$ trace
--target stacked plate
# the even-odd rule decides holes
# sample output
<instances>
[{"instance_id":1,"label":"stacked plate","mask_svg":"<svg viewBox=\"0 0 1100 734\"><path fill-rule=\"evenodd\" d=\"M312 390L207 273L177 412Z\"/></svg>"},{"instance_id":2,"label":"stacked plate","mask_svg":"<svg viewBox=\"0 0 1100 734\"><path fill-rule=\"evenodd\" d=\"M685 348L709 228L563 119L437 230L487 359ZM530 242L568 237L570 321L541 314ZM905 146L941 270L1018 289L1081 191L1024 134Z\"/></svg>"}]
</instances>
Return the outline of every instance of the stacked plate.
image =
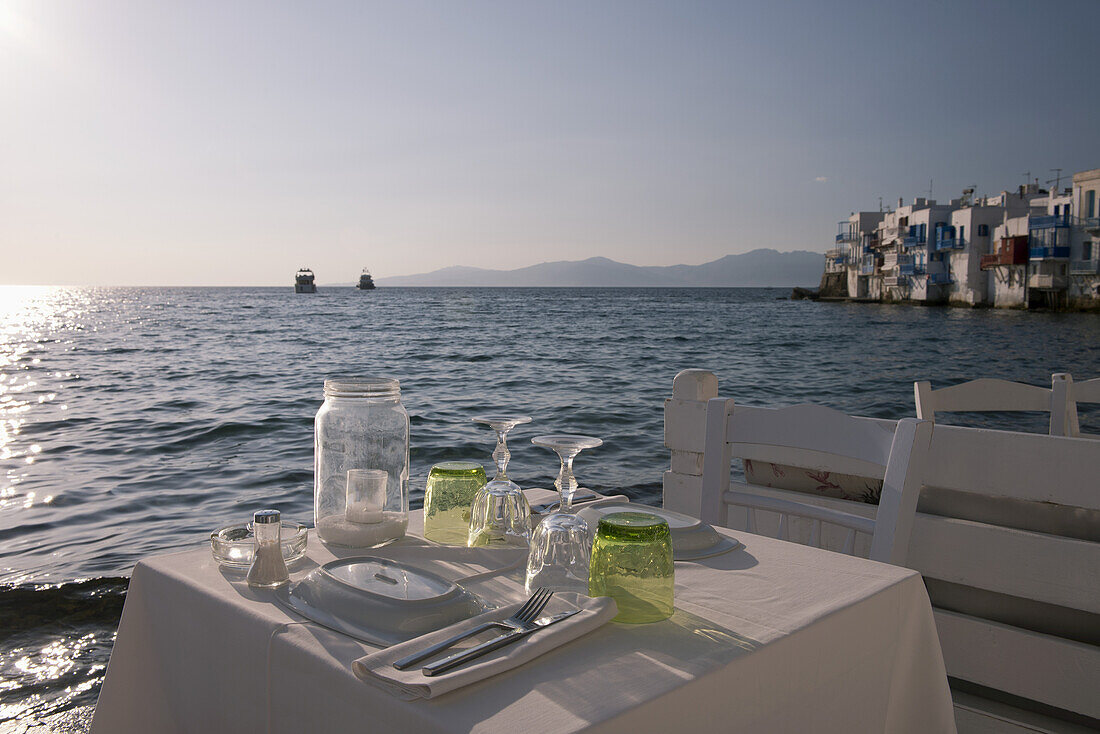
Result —
<instances>
[{"instance_id":1,"label":"stacked plate","mask_svg":"<svg viewBox=\"0 0 1100 734\"><path fill-rule=\"evenodd\" d=\"M298 582L277 590L276 599L286 607L319 624L371 644L390 646L447 626L485 611L486 607L466 589L435 574L401 562L375 557L364 556L337 560L322 565Z\"/></svg>"},{"instance_id":2,"label":"stacked plate","mask_svg":"<svg viewBox=\"0 0 1100 734\"><path fill-rule=\"evenodd\" d=\"M674 560L681 561L692 561L716 556L733 550L742 546L737 540L718 533L713 527L694 517L661 508L622 501L615 501L591 505L579 510L577 514L587 522L590 534L594 536L600 518L615 512L636 511L651 513L665 519L669 526L672 540Z\"/></svg>"}]
</instances>

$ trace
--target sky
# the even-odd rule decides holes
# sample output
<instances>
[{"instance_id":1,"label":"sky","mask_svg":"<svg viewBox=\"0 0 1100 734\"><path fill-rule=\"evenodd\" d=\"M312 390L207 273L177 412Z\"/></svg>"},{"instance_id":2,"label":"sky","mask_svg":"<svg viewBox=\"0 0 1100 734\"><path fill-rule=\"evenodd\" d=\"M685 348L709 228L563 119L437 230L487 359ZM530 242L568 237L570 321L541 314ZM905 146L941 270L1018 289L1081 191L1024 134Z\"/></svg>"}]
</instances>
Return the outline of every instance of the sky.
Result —
<instances>
[{"instance_id":1,"label":"sky","mask_svg":"<svg viewBox=\"0 0 1100 734\"><path fill-rule=\"evenodd\" d=\"M0 0L0 284L289 285L298 267L313 267L319 283L353 282L364 265L378 277L417 273L457 264L499 269L599 256L641 265L697 264L762 247L823 251L833 245L837 222L851 212L928 194L947 200L969 185L992 194L1032 179L1100 167L1100 62L1095 41L1100 2L999 0L940 2L846 1L490 2L313 2L170 0Z\"/></svg>"}]
</instances>

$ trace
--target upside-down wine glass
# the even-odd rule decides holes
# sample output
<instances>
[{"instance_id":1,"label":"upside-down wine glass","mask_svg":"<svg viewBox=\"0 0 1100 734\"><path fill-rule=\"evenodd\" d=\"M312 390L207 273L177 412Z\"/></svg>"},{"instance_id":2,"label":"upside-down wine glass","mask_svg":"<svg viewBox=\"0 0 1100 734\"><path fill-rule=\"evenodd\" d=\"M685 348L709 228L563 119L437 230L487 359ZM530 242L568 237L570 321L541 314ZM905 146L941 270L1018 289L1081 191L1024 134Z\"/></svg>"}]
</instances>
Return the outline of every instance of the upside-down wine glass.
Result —
<instances>
[{"instance_id":1,"label":"upside-down wine glass","mask_svg":"<svg viewBox=\"0 0 1100 734\"><path fill-rule=\"evenodd\" d=\"M601 446L603 442L600 438L571 434L540 435L532 439L533 444L554 450L560 458L561 468L555 484L560 496L559 509L552 514L545 516L536 528L531 539L526 576L527 591L543 586L556 591L574 591L587 595L590 554L590 547L587 523L573 512L572 501L578 487L572 468L573 460L582 450Z\"/></svg>"},{"instance_id":2,"label":"upside-down wine glass","mask_svg":"<svg viewBox=\"0 0 1100 734\"><path fill-rule=\"evenodd\" d=\"M530 506L520 487L508 478L506 471L510 456L505 437L515 426L530 422L532 418L525 416L506 416L492 415L474 417L473 422L487 425L497 433L497 445L492 455L497 468L496 476L479 489L472 503L467 543L469 547L502 545L507 546L528 547L530 538Z\"/></svg>"}]
</instances>

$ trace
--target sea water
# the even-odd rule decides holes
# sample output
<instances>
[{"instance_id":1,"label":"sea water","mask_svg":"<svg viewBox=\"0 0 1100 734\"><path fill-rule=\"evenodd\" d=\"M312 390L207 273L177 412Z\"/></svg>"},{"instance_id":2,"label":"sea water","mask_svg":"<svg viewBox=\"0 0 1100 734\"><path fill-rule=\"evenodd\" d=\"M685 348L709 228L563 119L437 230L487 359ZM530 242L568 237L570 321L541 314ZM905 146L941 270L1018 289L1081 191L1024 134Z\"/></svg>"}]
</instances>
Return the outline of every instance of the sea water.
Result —
<instances>
[{"instance_id":1,"label":"sea water","mask_svg":"<svg viewBox=\"0 0 1100 734\"><path fill-rule=\"evenodd\" d=\"M1051 372L1067 371L1079 378L1100 376L1100 316L788 301L782 289L390 289L367 292L320 286L317 294L293 294L293 287L229 289L87 288L0 288L0 577L0 681L0 720L45 716L94 702L118 622L128 573L143 555L207 546L210 530L249 519L257 508L276 507L287 521L313 522L313 418L322 400L322 379L333 372L398 376L411 421L411 505L418 508L429 467L441 461L475 458L490 466L494 437L469 419L485 412L517 412L535 418L509 435L510 476L523 487L551 487L559 467L556 457L528 442L537 433L570 432L600 436L606 443L577 457L575 470L581 485L657 504L669 455L662 445L663 406L677 371L694 366L716 372L722 393L745 405L782 405L813 401L855 414L892 418L914 415L912 381L929 378L937 387L984 375L1048 386ZM1004 416L944 416L942 421L1046 432L1041 414ZM1100 416L1094 408L1081 413L1084 429L1100 433Z\"/></svg>"}]
</instances>

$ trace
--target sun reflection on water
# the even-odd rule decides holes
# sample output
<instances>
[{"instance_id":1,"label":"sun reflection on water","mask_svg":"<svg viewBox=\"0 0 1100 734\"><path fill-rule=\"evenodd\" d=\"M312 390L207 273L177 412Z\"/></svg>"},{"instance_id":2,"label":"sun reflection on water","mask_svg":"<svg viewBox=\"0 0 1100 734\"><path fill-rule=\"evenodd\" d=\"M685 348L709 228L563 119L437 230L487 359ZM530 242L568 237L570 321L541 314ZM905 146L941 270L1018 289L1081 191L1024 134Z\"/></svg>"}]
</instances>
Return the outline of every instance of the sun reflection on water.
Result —
<instances>
[{"instance_id":1,"label":"sun reflection on water","mask_svg":"<svg viewBox=\"0 0 1100 734\"><path fill-rule=\"evenodd\" d=\"M0 722L20 720L62 711L70 707L90 704L92 692L102 679L106 665L88 662L97 648L113 645L114 635L88 633L78 636L57 638L42 648L32 649L19 647L0 650Z\"/></svg>"},{"instance_id":2,"label":"sun reflection on water","mask_svg":"<svg viewBox=\"0 0 1100 734\"><path fill-rule=\"evenodd\" d=\"M0 458L4 473L0 491L0 512L16 509L29 509L38 504L53 502L53 494L39 498L33 491L20 496L17 488L33 466L47 455L41 443L25 444L21 439L22 430L31 414L37 419L49 418L52 411L67 411L67 405L57 403L67 384L80 376L42 363L42 345L49 342L63 343L72 332L82 330L91 299L86 289L43 286L0 286Z\"/></svg>"}]
</instances>

